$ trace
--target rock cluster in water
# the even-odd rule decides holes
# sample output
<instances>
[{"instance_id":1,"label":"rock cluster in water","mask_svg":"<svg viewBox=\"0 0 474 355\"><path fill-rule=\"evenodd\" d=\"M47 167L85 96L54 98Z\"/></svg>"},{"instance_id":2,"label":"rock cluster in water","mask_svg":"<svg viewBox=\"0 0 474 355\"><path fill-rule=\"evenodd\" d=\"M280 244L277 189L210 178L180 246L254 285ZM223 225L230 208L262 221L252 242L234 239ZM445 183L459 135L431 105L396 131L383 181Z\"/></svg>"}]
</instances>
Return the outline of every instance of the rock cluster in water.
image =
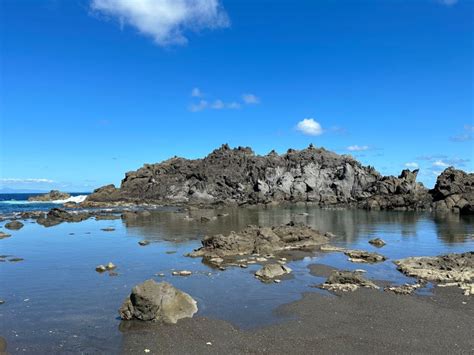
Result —
<instances>
[{"instance_id":1,"label":"rock cluster in water","mask_svg":"<svg viewBox=\"0 0 474 355\"><path fill-rule=\"evenodd\" d=\"M309 248L328 243L329 236L305 225L291 222L288 224L275 227L260 227L251 225L239 232L232 232L227 235L218 234L211 236L206 236L202 241L202 247L190 253L189 256L196 257L216 258L229 256L259 254L263 255L285 250L291 250Z\"/></svg>"},{"instance_id":2,"label":"rock cluster in water","mask_svg":"<svg viewBox=\"0 0 474 355\"><path fill-rule=\"evenodd\" d=\"M189 295L177 289L170 284L165 282L156 283L154 280L148 280L132 288L131 294L124 302L119 311L120 317L124 320L139 319L137 320L170 323L177 323L178 320L184 318L191 318L198 310L196 301Z\"/></svg>"},{"instance_id":3,"label":"rock cluster in water","mask_svg":"<svg viewBox=\"0 0 474 355\"><path fill-rule=\"evenodd\" d=\"M474 251L458 254L450 254L432 257L411 257L394 261L398 270L409 276L416 277L422 280L438 282L450 286L458 286L465 290L465 295L474 294L474 287L473 283L474 275Z\"/></svg>"},{"instance_id":4,"label":"rock cluster in water","mask_svg":"<svg viewBox=\"0 0 474 355\"><path fill-rule=\"evenodd\" d=\"M58 191L59 190L51 190L50 192L45 194L34 196L29 197L27 201L34 201L43 202L50 201L65 200L71 197L71 195L67 193Z\"/></svg>"},{"instance_id":5,"label":"rock cluster in water","mask_svg":"<svg viewBox=\"0 0 474 355\"><path fill-rule=\"evenodd\" d=\"M383 176L370 166L363 166L350 156L337 154L321 148L310 147L303 150L289 150L284 154L280 155L273 151L264 156L258 156L249 148L240 147L232 149L226 144L202 159L191 160L175 157L157 164L146 164L136 171L128 172L122 182L120 188L110 185L99 188L87 198L83 205L90 206L101 204L125 203L196 204L212 205L216 204L237 205L248 204L290 202L309 202L324 206L345 205L356 206L368 209L387 209L404 210L427 209L433 207L437 210L451 210L463 213L473 213L474 199L474 175L450 168L441 173L434 189L429 191L420 183L416 182L418 171L403 170L399 176Z\"/></svg>"}]
</instances>

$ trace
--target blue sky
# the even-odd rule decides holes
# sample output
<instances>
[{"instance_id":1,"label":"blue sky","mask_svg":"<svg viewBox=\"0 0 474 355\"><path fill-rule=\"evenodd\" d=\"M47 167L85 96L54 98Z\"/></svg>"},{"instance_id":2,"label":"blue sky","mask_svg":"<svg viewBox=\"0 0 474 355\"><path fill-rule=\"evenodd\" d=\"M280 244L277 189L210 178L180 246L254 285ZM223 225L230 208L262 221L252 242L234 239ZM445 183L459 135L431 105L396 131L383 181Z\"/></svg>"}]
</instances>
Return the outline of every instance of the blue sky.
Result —
<instances>
[{"instance_id":1,"label":"blue sky","mask_svg":"<svg viewBox=\"0 0 474 355\"><path fill-rule=\"evenodd\" d=\"M251 146L260 155L274 149L283 153L289 148L304 148L310 143L344 154L351 154L385 174L398 174L405 166L421 168L419 179L431 188L438 173L449 164L473 172L474 0L315 0L299 1L235 0L143 0L1 0L0 19L1 48L0 105L0 187L31 189L59 188L70 191L87 191L108 183L119 184L125 172L177 155L192 158L201 157L222 144Z\"/></svg>"}]
</instances>

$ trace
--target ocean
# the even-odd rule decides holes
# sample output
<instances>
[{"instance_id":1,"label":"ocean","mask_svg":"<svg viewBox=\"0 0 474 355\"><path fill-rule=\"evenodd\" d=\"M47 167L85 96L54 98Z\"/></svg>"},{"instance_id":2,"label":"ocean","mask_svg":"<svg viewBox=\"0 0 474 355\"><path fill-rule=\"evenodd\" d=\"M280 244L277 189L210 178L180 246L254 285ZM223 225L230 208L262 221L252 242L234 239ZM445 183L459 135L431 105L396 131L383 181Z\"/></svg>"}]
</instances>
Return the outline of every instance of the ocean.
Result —
<instances>
[{"instance_id":1,"label":"ocean","mask_svg":"<svg viewBox=\"0 0 474 355\"><path fill-rule=\"evenodd\" d=\"M75 193L70 193L71 196L72 197L66 200L62 200L43 202L32 202L28 201L28 197L40 195L37 193L10 193L0 194L0 215L6 214L17 213L27 211L47 211L55 207L61 207L64 203L69 202L82 202L86 197L89 193L81 193L77 192Z\"/></svg>"}]
</instances>

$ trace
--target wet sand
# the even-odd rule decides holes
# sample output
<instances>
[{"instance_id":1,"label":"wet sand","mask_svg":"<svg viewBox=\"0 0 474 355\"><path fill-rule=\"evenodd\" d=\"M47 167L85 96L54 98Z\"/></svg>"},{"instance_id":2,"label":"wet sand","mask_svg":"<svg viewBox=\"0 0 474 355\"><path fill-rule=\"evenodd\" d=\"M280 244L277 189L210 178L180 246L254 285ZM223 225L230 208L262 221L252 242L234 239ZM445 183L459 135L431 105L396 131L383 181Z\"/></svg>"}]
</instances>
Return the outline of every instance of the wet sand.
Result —
<instances>
[{"instance_id":1,"label":"wet sand","mask_svg":"<svg viewBox=\"0 0 474 355\"><path fill-rule=\"evenodd\" d=\"M361 289L355 292L338 295L314 293L306 293L301 300L278 308L276 312L289 316L294 316L293 320L270 326L249 330L237 329L227 322L203 318L186 319L173 326L150 326L134 322L120 324L123 335L123 353L130 354L143 353L146 348L152 353L224 353L228 354L257 353L285 354L292 353L428 353L432 354L463 353L472 353L474 349L474 305L470 297L463 296L457 288L435 289L433 296L402 296L375 290Z\"/></svg>"}]
</instances>

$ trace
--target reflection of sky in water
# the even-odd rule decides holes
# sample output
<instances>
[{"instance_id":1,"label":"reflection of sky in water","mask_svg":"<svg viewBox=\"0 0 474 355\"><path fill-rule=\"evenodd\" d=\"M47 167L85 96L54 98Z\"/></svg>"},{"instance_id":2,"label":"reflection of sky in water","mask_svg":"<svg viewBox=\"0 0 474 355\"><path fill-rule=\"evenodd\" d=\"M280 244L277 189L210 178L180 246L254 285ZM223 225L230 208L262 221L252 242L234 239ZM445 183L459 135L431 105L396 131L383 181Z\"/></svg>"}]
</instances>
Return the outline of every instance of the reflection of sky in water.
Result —
<instances>
[{"instance_id":1,"label":"reflection of sky in water","mask_svg":"<svg viewBox=\"0 0 474 355\"><path fill-rule=\"evenodd\" d=\"M357 210L322 210L314 208L295 207L290 208L260 208L229 210L230 215L207 223L196 221L185 221L183 213L165 212L154 214L151 218L132 221L89 221L73 224L66 223L48 229L28 222L22 230L12 232L12 237L0 241L0 254L24 258L23 263L0 262L0 298L7 302L0 306L0 335L6 338L11 350L22 346L33 352L35 345L54 344L66 350L78 351L90 349L112 351L119 347L121 338L117 310L134 285L150 278L169 281L190 294L198 300L201 315L227 320L244 327L266 324L277 319L273 311L277 306L300 298L302 292L326 292L308 287L325 279L309 275L307 265L314 263L323 263L339 268L353 269L362 268L368 271L367 277L400 283L411 281L399 273L391 262L371 265L349 263L342 253L319 254L288 264L294 271L291 278L279 284L263 284L252 276L259 266L251 266L247 269L231 268L225 271L213 270L198 260L182 256L200 245L199 240L204 234L225 233L243 228L248 224L275 225L295 220L307 223L318 229L337 234L335 244L382 253L392 259L415 255L431 255L474 250L474 220L453 215L433 218L431 214L387 212L368 212ZM95 265L110 262L117 264L119 276L112 277L94 272ZM197 274L187 278L170 276L172 269L191 269ZM378 250L366 242L376 236L382 237L388 245ZM136 243L145 237L154 243L142 248ZM214 211L196 211L190 215L214 215ZM105 232L100 229L109 226L116 228L115 232ZM154 275L161 272L167 275L162 278ZM171 255L166 251L177 251Z\"/></svg>"}]
</instances>

